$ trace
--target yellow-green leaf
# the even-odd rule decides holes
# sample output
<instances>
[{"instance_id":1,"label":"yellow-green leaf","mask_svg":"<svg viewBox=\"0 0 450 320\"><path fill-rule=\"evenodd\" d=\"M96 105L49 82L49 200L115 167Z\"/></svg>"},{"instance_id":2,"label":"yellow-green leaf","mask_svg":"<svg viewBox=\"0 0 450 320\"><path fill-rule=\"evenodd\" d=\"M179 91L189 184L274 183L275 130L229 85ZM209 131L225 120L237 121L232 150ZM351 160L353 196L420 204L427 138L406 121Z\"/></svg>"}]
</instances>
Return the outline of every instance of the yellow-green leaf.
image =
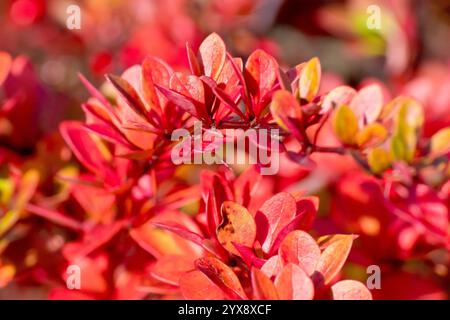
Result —
<instances>
[{"instance_id":1,"label":"yellow-green leaf","mask_svg":"<svg viewBox=\"0 0 450 320\"><path fill-rule=\"evenodd\" d=\"M0 218L0 237L2 236L13 227L18 220L19 220L20 216L19 212L16 210L11 210L7 212L1 217Z\"/></svg>"},{"instance_id":2,"label":"yellow-green leaf","mask_svg":"<svg viewBox=\"0 0 450 320\"><path fill-rule=\"evenodd\" d=\"M368 153L367 158L371 171L377 174L382 172L389 168L391 165L393 160L390 152L384 149L380 148L372 148Z\"/></svg>"},{"instance_id":3,"label":"yellow-green leaf","mask_svg":"<svg viewBox=\"0 0 450 320\"><path fill-rule=\"evenodd\" d=\"M391 143L392 153L395 159L410 162L413 160L416 150L418 135L424 121L423 109L421 105L413 99L405 97L401 102L402 102L396 110L397 111L394 115L394 134Z\"/></svg>"},{"instance_id":4,"label":"yellow-green leaf","mask_svg":"<svg viewBox=\"0 0 450 320\"><path fill-rule=\"evenodd\" d=\"M356 139L357 144L362 147L366 147L369 145L376 145L382 143L387 137L388 133L385 127L379 123L373 123L366 126L357 134Z\"/></svg>"},{"instance_id":5,"label":"yellow-green leaf","mask_svg":"<svg viewBox=\"0 0 450 320\"><path fill-rule=\"evenodd\" d=\"M334 114L332 122L334 132L341 142L345 144L355 144L356 136L358 132L358 122L356 117L354 113L349 106L345 105L340 105L342 106L338 107Z\"/></svg>"},{"instance_id":6,"label":"yellow-green leaf","mask_svg":"<svg viewBox=\"0 0 450 320\"><path fill-rule=\"evenodd\" d=\"M431 153L434 154L441 154L450 151L450 127L448 127L440 130L436 133L435 133L431 139Z\"/></svg>"},{"instance_id":7,"label":"yellow-green leaf","mask_svg":"<svg viewBox=\"0 0 450 320\"><path fill-rule=\"evenodd\" d=\"M317 94L319 90L321 77L321 67L319 59L315 57L310 60L306 63L301 71L299 81L299 92L300 98L305 99L311 102Z\"/></svg>"},{"instance_id":8,"label":"yellow-green leaf","mask_svg":"<svg viewBox=\"0 0 450 320\"><path fill-rule=\"evenodd\" d=\"M10 200L13 194L14 190L14 184L12 180L13 179L1 178L0 179L0 204L7 204Z\"/></svg>"},{"instance_id":9,"label":"yellow-green leaf","mask_svg":"<svg viewBox=\"0 0 450 320\"><path fill-rule=\"evenodd\" d=\"M20 182L20 186L18 192L15 202L14 207L20 214L23 210L32 197L35 192L39 182L39 172L34 169L29 169L23 176Z\"/></svg>"}]
</instances>

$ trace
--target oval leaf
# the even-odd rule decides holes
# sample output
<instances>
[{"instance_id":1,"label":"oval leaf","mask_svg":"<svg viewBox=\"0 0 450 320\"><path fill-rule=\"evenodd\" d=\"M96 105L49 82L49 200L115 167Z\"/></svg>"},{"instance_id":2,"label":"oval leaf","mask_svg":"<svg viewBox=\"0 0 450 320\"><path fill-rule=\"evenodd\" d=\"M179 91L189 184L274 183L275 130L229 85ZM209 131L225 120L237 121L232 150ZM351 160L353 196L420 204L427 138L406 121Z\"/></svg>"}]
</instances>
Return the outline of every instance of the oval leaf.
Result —
<instances>
[{"instance_id":1,"label":"oval leaf","mask_svg":"<svg viewBox=\"0 0 450 320\"><path fill-rule=\"evenodd\" d=\"M351 108L346 105L342 105L337 108L334 114L332 123L334 132L341 142L345 144L354 144L356 136L358 132L358 123L357 118Z\"/></svg>"},{"instance_id":2,"label":"oval leaf","mask_svg":"<svg viewBox=\"0 0 450 320\"><path fill-rule=\"evenodd\" d=\"M246 295L238 278L231 268L219 260L215 258L211 257L207 257L196 260L195 265L198 270L202 272L218 286L232 299L247 299Z\"/></svg>"},{"instance_id":3,"label":"oval leaf","mask_svg":"<svg viewBox=\"0 0 450 320\"><path fill-rule=\"evenodd\" d=\"M221 210L223 219L217 230L217 236L220 243L230 252L236 255L240 255L233 244L233 242L243 246L252 247L256 237L256 225L253 216L249 213L247 209L238 204L231 201L225 201L222 205Z\"/></svg>"},{"instance_id":4,"label":"oval leaf","mask_svg":"<svg viewBox=\"0 0 450 320\"><path fill-rule=\"evenodd\" d=\"M296 214L297 205L293 196L286 192L282 192L275 195L265 202L255 216L255 220L258 227L258 241L262 244L262 248L265 253L268 253L281 230L293 220Z\"/></svg>"},{"instance_id":5,"label":"oval leaf","mask_svg":"<svg viewBox=\"0 0 450 320\"><path fill-rule=\"evenodd\" d=\"M275 286L269 278L260 270L256 268L252 268L251 273L252 286L254 294L253 299L260 300L278 300L278 295L277 290Z\"/></svg>"},{"instance_id":6,"label":"oval leaf","mask_svg":"<svg viewBox=\"0 0 450 320\"><path fill-rule=\"evenodd\" d=\"M285 90L279 90L274 93L270 107L271 112L272 116L279 126L285 130L285 131L289 131L290 125L287 123L292 121L291 119L298 121L301 121L302 117L301 107L293 95L289 92Z\"/></svg>"},{"instance_id":7,"label":"oval leaf","mask_svg":"<svg viewBox=\"0 0 450 320\"><path fill-rule=\"evenodd\" d=\"M372 300L372 296L369 290L360 282L352 280L344 280L338 282L331 287L332 294L334 300Z\"/></svg>"},{"instance_id":8,"label":"oval leaf","mask_svg":"<svg viewBox=\"0 0 450 320\"><path fill-rule=\"evenodd\" d=\"M314 296L314 285L312 281L305 272L302 268L293 264L287 264L283 269L277 277L275 281L275 285L277 289L280 300L312 300Z\"/></svg>"},{"instance_id":9,"label":"oval leaf","mask_svg":"<svg viewBox=\"0 0 450 320\"><path fill-rule=\"evenodd\" d=\"M224 65L226 57L226 48L225 44L219 35L215 33L211 33L208 37L204 39L199 48L199 52L201 60L203 64L204 72L205 75L215 80L217 79Z\"/></svg>"},{"instance_id":10,"label":"oval leaf","mask_svg":"<svg viewBox=\"0 0 450 320\"><path fill-rule=\"evenodd\" d=\"M199 271L195 270L186 273L182 275L179 281L181 292L184 298L188 300L224 300L226 297L225 293L211 280L203 273Z\"/></svg>"},{"instance_id":11,"label":"oval leaf","mask_svg":"<svg viewBox=\"0 0 450 320\"><path fill-rule=\"evenodd\" d=\"M351 249L354 237L353 235L337 235L329 241L328 239L328 244L325 249L322 253L316 267L317 276L319 277L318 281L326 285L338 274L345 262Z\"/></svg>"},{"instance_id":12,"label":"oval leaf","mask_svg":"<svg viewBox=\"0 0 450 320\"><path fill-rule=\"evenodd\" d=\"M293 263L300 266L308 275L312 275L320 258L321 254L319 247L314 239L307 233L299 229L288 234L281 244L279 250L279 255L283 264Z\"/></svg>"},{"instance_id":13,"label":"oval leaf","mask_svg":"<svg viewBox=\"0 0 450 320\"><path fill-rule=\"evenodd\" d=\"M299 80L299 92L300 98L305 99L308 101L312 101L318 93L320 85L321 77L321 67L320 62L318 58L313 58L307 62L302 69Z\"/></svg>"}]
</instances>

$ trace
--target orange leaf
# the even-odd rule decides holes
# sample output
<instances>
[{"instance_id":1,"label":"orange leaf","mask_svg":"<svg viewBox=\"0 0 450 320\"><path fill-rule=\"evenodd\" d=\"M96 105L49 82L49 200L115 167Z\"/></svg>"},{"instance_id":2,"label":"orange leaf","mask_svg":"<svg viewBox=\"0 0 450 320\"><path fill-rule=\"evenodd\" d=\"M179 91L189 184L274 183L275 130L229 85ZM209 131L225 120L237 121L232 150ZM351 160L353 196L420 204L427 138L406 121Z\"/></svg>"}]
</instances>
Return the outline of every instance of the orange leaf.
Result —
<instances>
[{"instance_id":1,"label":"orange leaf","mask_svg":"<svg viewBox=\"0 0 450 320\"><path fill-rule=\"evenodd\" d=\"M252 248L256 237L256 225L253 216L249 213L247 209L238 204L231 201L225 201L222 205L221 210L223 219L217 230L217 236L220 243L230 252L238 256L239 254L232 242Z\"/></svg>"},{"instance_id":2,"label":"orange leaf","mask_svg":"<svg viewBox=\"0 0 450 320\"><path fill-rule=\"evenodd\" d=\"M275 281L275 285L277 289L279 296L280 300L312 300L314 296L314 285L312 281L301 267L295 265L291 263L284 267L281 273L277 277Z\"/></svg>"},{"instance_id":3,"label":"orange leaf","mask_svg":"<svg viewBox=\"0 0 450 320\"><path fill-rule=\"evenodd\" d=\"M269 278L260 270L256 268L252 268L251 273L252 285L254 293L254 299L259 300L278 300L278 295L277 290L275 286Z\"/></svg>"},{"instance_id":4,"label":"orange leaf","mask_svg":"<svg viewBox=\"0 0 450 320\"><path fill-rule=\"evenodd\" d=\"M9 73L11 68L12 60L11 56L7 52L3 51L0 51L0 85L2 85L4 80L5 80Z\"/></svg>"},{"instance_id":5,"label":"orange leaf","mask_svg":"<svg viewBox=\"0 0 450 320\"><path fill-rule=\"evenodd\" d=\"M184 298L188 300L224 300L226 297L224 292L212 281L203 273L199 271L195 270L186 273L181 276L179 282L181 291Z\"/></svg>"},{"instance_id":6,"label":"orange leaf","mask_svg":"<svg viewBox=\"0 0 450 320\"><path fill-rule=\"evenodd\" d=\"M319 281L326 285L338 274L345 262L351 249L354 237L353 235L335 235L329 239L325 249L322 253L316 267L317 276L319 277Z\"/></svg>"},{"instance_id":7,"label":"orange leaf","mask_svg":"<svg viewBox=\"0 0 450 320\"><path fill-rule=\"evenodd\" d=\"M247 299L246 295L238 278L231 268L219 260L215 258L211 257L204 257L206 258L201 258L195 261L195 265L198 270L202 272L211 280L225 292L231 299Z\"/></svg>"},{"instance_id":8,"label":"orange leaf","mask_svg":"<svg viewBox=\"0 0 450 320\"><path fill-rule=\"evenodd\" d=\"M168 255L170 256L165 256L157 260L157 261L153 267L151 273L154 278L166 283L173 285L179 285L179 280L181 275L186 272L194 269L194 264L192 258L193 257L174 255Z\"/></svg>"},{"instance_id":9,"label":"orange leaf","mask_svg":"<svg viewBox=\"0 0 450 320\"><path fill-rule=\"evenodd\" d=\"M278 66L274 58L262 50L258 49L251 54L248 59L245 68L244 74L246 83L250 92L253 97L258 97L260 102L272 89L277 79L277 74ZM256 110L256 115L262 110Z\"/></svg>"},{"instance_id":10,"label":"orange leaf","mask_svg":"<svg viewBox=\"0 0 450 320\"><path fill-rule=\"evenodd\" d=\"M312 275L320 258L321 253L319 247L314 239L307 233L299 229L288 234L281 244L279 250L279 256L284 264L293 263L302 267L305 272L309 275Z\"/></svg>"},{"instance_id":11,"label":"orange leaf","mask_svg":"<svg viewBox=\"0 0 450 320\"><path fill-rule=\"evenodd\" d=\"M293 95L289 92L285 90L279 90L274 93L271 104L270 109L273 117L277 124L286 131L289 131L289 126L290 128L289 122L292 122L292 120L301 121L302 117L301 107Z\"/></svg>"},{"instance_id":12,"label":"orange leaf","mask_svg":"<svg viewBox=\"0 0 450 320\"><path fill-rule=\"evenodd\" d=\"M226 57L226 48L225 44L219 35L215 33L211 33L208 37L204 39L199 48L199 52L201 60L203 64L204 72L205 75L215 80L217 79L224 65Z\"/></svg>"}]
</instances>

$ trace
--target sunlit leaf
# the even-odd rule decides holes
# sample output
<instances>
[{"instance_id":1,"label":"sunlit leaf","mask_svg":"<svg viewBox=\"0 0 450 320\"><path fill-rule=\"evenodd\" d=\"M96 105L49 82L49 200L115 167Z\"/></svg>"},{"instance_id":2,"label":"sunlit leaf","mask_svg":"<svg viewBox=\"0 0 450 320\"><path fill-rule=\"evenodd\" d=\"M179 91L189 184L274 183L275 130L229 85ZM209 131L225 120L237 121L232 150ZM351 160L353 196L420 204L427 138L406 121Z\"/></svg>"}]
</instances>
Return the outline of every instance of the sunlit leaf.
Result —
<instances>
[{"instance_id":1,"label":"sunlit leaf","mask_svg":"<svg viewBox=\"0 0 450 320\"><path fill-rule=\"evenodd\" d=\"M393 160L390 151L384 149L377 147L379 148L374 148L368 151L367 160L372 172L377 173L375 174L381 173L387 169L391 166Z\"/></svg>"},{"instance_id":2,"label":"sunlit leaf","mask_svg":"<svg viewBox=\"0 0 450 320\"><path fill-rule=\"evenodd\" d=\"M151 275L155 278L163 282L173 285L179 285L179 279L185 272L190 271L194 269L194 265L192 257L183 256L175 255L167 255L157 260L151 271Z\"/></svg>"},{"instance_id":3,"label":"sunlit leaf","mask_svg":"<svg viewBox=\"0 0 450 320\"><path fill-rule=\"evenodd\" d=\"M209 279L207 275L200 271L195 270L186 273L181 276L179 282L181 291L184 298L188 300L224 300L226 296L219 286L216 285L213 281Z\"/></svg>"},{"instance_id":4,"label":"sunlit leaf","mask_svg":"<svg viewBox=\"0 0 450 320\"><path fill-rule=\"evenodd\" d=\"M432 154L442 154L447 153L450 149L450 127L445 128L440 130L432 136L430 149Z\"/></svg>"},{"instance_id":5,"label":"sunlit leaf","mask_svg":"<svg viewBox=\"0 0 450 320\"><path fill-rule=\"evenodd\" d=\"M361 147L373 146L381 143L387 138L388 134L386 128L382 125L378 123L371 123L363 128L362 130L357 133L356 140L357 144Z\"/></svg>"},{"instance_id":6,"label":"sunlit leaf","mask_svg":"<svg viewBox=\"0 0 450 320\"><path fill-rule=\"evenodd\" d=\"M356 136L359 130L358 127L358 121L356 116L350 107L346 105L340 105L334 113L332 123L334 132L341 142L345 144L354 144L355 142Z\"/></svg>"},{"instance_id":7,"label":"sunlit leaf","mask_svg":"<svg viewBox=\"0 0 450 320\"><path fill-rule=\"evenodd\" d=\"M293 263L300 266L308 275L312 275L314 271L321 255L319 247L314 239L307 233L299 229L288 234L279 247L279 255L283 264Z\"/></svg>"},{"instance_id":8,"label":"sunlit leaf","mask_svg":"<svg viewBox=\"0 0 450 320\"><path fill-rule=\"evenodd\" d=\"M352 280L344 280L336 283L331 287L332 294L334 300L372 300L372 296L369 290L360 282Z\"/></svg>"},{"instance_id":9,"label":"sunlit leaf","mask_svg":"<svg viewBox=\"0 0 450 320\"><path fill-rule=\"evenodd\" d=\"M232 242L248 247L252 247L256 237L256 225L253 216L249 213L247 209L234 202L227 201L222 204L221 210L222 214L222 221L217 230L217 236L220 243L230 252L239 256L239 254Z\"/></svg>"},{"instance_id":10,"label":"sunlit leaf","mask_svg":"<svg viewBox=\"0 0 450 320\"><path fill-rule=\"evenodd\" d=\"M275 283L278 293L280 300L312 300L314 296L314 285L312 281L308 276L304 270L300 267L294 264L290 263L283 268L281 272L276 278Z\"/></svg>"},{"instance_id":11,"label":"sunlit leaf","mask_svg":"<svg viewBox=\"0 0 450 320\"><path fill-rule=\"evenodd\" d=\"M302 113L301 108L299 104L293 95L289 92L285 90L279 90L274 93L270 107L271 112L272 116L279 126L285 130L285 131L289 131L290 126L288 122L297 121L301 121L302 117Z\"/></svg>"},{"instance_id":12,"label":"sunlit leaf","mask_svg":"<svg viewBox=\"0 0 450 320\"><path fill-rule=\"evenodd\" d=\"M307 62L303 67L300 74L299 83L299 94L300 98L305 99L308 101L312 101L319 91L321 78L321 67L320 62L318 58L313 58Z\"/></svg>"},{"instance_id":13,"label":"sunlit leaf","mask_svg":"<svg viewBox=\"0 0 450 320\"><path fill-rule=\"evenodd\" d=\"M230 298L235 299L247 299L246 295L238 278L231 268L219 260L211 257L207 257L196 260L195 265L198 270L202 272L225 292Z\"/></svg>"},{"instance_id":14,"label":"sunlit leaf","mask_svg":"<svg viewBox=\"0 0 450 320\"><path fill-rule=\"evenodd\" d=\"M374 84L365 87L358 91L357 95L353 99L349 106L354 112L356 116L359 120L362 120L362 124L375 122L378 118L380 114L383 107L383 94L382 90L378 85Z\"/></svg>"},{"instance_id":15,"label":"sunlit leaf","mask_svg":"<svg viewBox=\"0 0 450 320\"><path fill-rule=\"evenodd\" d=\"M352 246L353 240L354 239L353 235L340 235L339 238L336 237L324 250L321 255L316 267L317 277L319 277L318 282L327 285L339 272L343 266L347 258Z\"/></svg>"},{"instance_id":16,"label":"sunlit leaf","mask_svg":"<svg viewBox=\"0 0 450 320\"><path fill-rule=\"evenodd\" d=\"M289 193L283 192L275 195L264 203L255 216L255 220L258 228L258 241L262 244L262 248L264 252L268 253L281 230L292 221L296 214L296 208L297 210L295 199Z\"/></svg>"},{"instance_id":17,"label":"sunlit leaf","mask_svg":"<svg viewBox=\"0 0 450 320\"><path fill-rule=\"evenodd\" d=\"M326 95L325 95L324 99L322 103L322 112L324 113L329 111L342 105L349 105L352 100L356 94L356 90L350 87L346 86L340 86L333 89Z\"/></svg>"},{"instance_id":18,"label":"sunlit leaf","mask_svg":"<svg viewBox=\"0 0 450 320\"><path fill-rule=\"evenodd\" d=\"M257 300L278 300L278 295L277 290L275 286L271 280L260 270L256 268L252 268L251 271L252 289L253 287L254 296L253 298Z\"/></svg>"},{"instance_id":19,"label":"sunlit leaf","mask_svg":"<svg viewBox=\"0 0 450 320\"><path fill-rule=\"evenodd\" d=\"M213 79L217 79L224 65L226 57L226 48L224 43L220 36L215 33L213 33L204 39L199 48L199 54L202 62L205 75Z\"/></svg>"}]
</instances>

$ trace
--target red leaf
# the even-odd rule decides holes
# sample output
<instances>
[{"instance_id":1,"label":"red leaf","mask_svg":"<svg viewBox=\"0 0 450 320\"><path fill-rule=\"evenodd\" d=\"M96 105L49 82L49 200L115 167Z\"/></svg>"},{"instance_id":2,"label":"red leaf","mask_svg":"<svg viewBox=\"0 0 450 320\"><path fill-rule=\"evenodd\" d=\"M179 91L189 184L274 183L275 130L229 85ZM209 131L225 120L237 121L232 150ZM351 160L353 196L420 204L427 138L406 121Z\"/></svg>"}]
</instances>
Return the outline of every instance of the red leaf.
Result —
<instances>
[{"instance_id":1,"label":"red leaf","mask_svg":"<svg viewBox=\"0 0 450 320\"><path fill-rule=\"evenodd\" d=\"M73 261L78 258L87 256L95 250L107 243L121 231L125 225L125 221L118 221L108 225L99 225L89 230L85 230L85 236L83 241L66 244L64 248L63 253L68 260Z\"/></svg>"},{"instance_id":2,"label":"red leaf","mask_svg":"<svg viewBox=\"0 0 450 320\"><path fill-rule=\"evenodd\" d=\"M99 170L105 172L105 160L96 143L83 128L83 123L75 121L65 121L60 126L60 131L62 136L80 162L87 168L93 172L98 172Z\"/></svg>"},{"instance_id":3,"label":"red leaf","mask_svg":"<svg viewBox=\"0 0 450 320\"><path fill-rule=\"evenodd\" d=\"M248 59L246 64L244 76L250 93L256 100L258 102L262 101L268 93L272 91L277 79L277 74L278 66L274 58L262 50L258 49L251 54ZM258 115L261 110L255 110L255 114Z\"/></svg>"},{"instance_id":4,"label":"red leaf","mask_svg":"<svg viewBox=\"0 0 450 320\"><path fill-rule=\"evenodd\" d=\"M185 75L180 73L174 75L171 80L171 89L175 90L183 95L188 96L194 100L196 105L205 105L205 94L204 85L200 78L195 76L189 75Z\"/></svg>"},{"instance_id":5,"label":"red leaf","mask_svg":"<svg viewBox=\"0 0 450 320\"><path fill-rule=\"evenodd\" d=\"M314 296L314 285L312 281L305 272L302 268L291 263L285 266L281 272L277 277L275 281L275 285L277 289L279 296L280 300L312 300Z\"/></svg>"},{"instance_id":6,"label":"red leaf","mask_svg":"<svg viewBox=\"0 0 450 320\"><path fill-rule=\"evenodd\" d=\"M217 79L224 65L226 56L226 48L225 44L219 35L212 33L203 41L199 48L199 54L202 62L205 75L215 80Z\"/></svg>"},{"instance_id":7,"label":"red leaf","mask_svg":"<svg viewBox=\"0 0 450 320\"><path fill-rule=\"evenodd\" d=\"M91 95L99 101L102 105L106 107L110 114L110 115L114 115L115 114L114 110L111 105L108 101L91 83L81 74L79 74L79 77L84 86L85 86Z\"/></svg>"},{"instance_id":8,"label":"red leaf","mask_svg":"<svg viewBox=\"0 0 450 320\"><path fill-rule=\"evenodd\" d=\"M141 84L143 96L150 107L155 107L160 110L161 106L157 92L154 85L156 83L162 84L168 86L170 80L171 74L171 70L163 63L159 60L153 57L149 56L144 60L142 64L141 75Z\"/></svg>"},{"instance_id":9,"label":"red leaf","mask_svg":"<svg viewBox=\"0 0 450 320\"><path fill-rule=\"evenodd\" d=\"M289 92L284 90L279 90L274 93L271 104L270 109L273 117L277 124L286 131L290 131L289 129L293 127L295 128L302 118L302 113L301 108L295 97Z\"/></svg>"},{"instance_id":10,"label":"red leaf","mask_svg":"<svg viewBox=\"0 0 450 320\"><path fill-rule=\"evenodd\" d=\"M217 97L218 98L220 99L224 106L241 117L241 118L245 119L246 117L243 113L239 108L239 107L227 94L227 93L218 87L214 87L216 88L213 88L213 91Z\"/></svg>"},{"instance_id":11,"label":"red leaf","mask_svg":"<svg viewBox=\"0 0 450 320\"><path fill-rule=\"evenodd\" d=\"M200 245L198 246L204 247L204 237L196 233L191 231L185 227L181 225L174 223L173 223L152 222L153 225L159 228L173 232L179 236L194 243Z\"/></svg>"},{"instance_id":12,"label":"red leaf","mask_svg":"<svg viewBox=\"0 0 450 320\"><path fill-rule=\"evenodd\" d=\"M265 262L266 261L262 259L257 257L254 252L253 249L233 242L233 244L237 251L244 261L249 267L254 266L258 268L261 268L264 264Z\"/></svg>"},{"instance_id":13,"label":"red leaf","mask_svg":"<svg viewBox=\"0 0 450 320\"><path fill-rule=\"evenodd\" d=\"M258 300L278 300L278 295L277 290L275 286L269 278L260 270L256 268L251 268L251 276L253 292L254 294L253 299Z\"/></svg>"},{"instance_id":14,"label":"red leaf","mask_svg":"<svg viewBox=\"0 0 450 320\"><path fill-rule=\"evenodd\" d=\"M148 119L148 112L139 95L136 91L131 85L128 81L120 77L113 75L107 75L106 77L108 80L119 93L120 95L125 101L130 108L139 115L145 119Z\"/></svg>"},{"instance_id":15,"label":"red leaf","mask_svg":"<svg viewBox=\"0 0 450 320\"><path fill-rule=\"evenodd\" d=\"M177 286L179 285L179 280L183 273L194 269L194 265L192 257L183 256L175 255L169 255L158 259L152 269L151 273L154 278L165 283Z\"/></svg>"},{"instance_id":16,"label":"red leaf","mask_svg":"<svg viewBox=\"0 0 450 320\"><path fill-rule=\"evenodd\" d=\"M180 108L182 110L197 118L202 119L202 114L198 112L197 108L192 99L189 98L179 93L161 86L157 85L155 86L161 91L164 96L176 106Z\"/></svg>"},{"instance_id":17,"label":"red leaf","mask_svg":"<svg viewBox=\"0 0 450 320\"><path fill-rule=\"evenodd\" d=\"M256 236L256 225L252 215L248 211L247 209L238 204L231 201L225 201L222 205L221 210L223 219L217 230L217 236L220 243L230 252L239 256L239 254L232 242L249 247L253 246Z\"/></svg>"},{"instance_id":18,"label":"red leaf","mask_svg":"<svg viewBox=\"0 0 450 320\"><path fill-rule=\"evenodd\" d=\"M299 222L298 228L304 230L308 230L312 228L313 223L316 218L317 213L319 206L319 198L314 196L304 197L296 198L297 204L297 216L301 216L303 218Z\"/></svg>"},{"instance_id":19,"label":"red leaf","mask_svg":"<svg viewBox=\"0 0 450 320\"><path fill-rule=\"evenodd\" d=\"M202 272L217 285L232 299L247 299L246 295L236 274L225 264L219 260L211 257L207 257L196 260L195 264L198 270Z\"/></svg>"},{"instance_id":20,"label":"red leaf","mask_svg":"<svg viewBox=\"0 0 450 320\"><path fill-rule=\"evenodd\" d=\"M128 148L133 149L133 147L125 138L121 133L115 130L111 127L103 124L86 124L82 126L84 128L91 132L100 136L107 141L114 143L120 144Z\"/></svg>"},{"instance_id":21,"label":"red leaf","mask_svg":"<svg viewBox=\"0 0 450 320\"><path fill-rule=\"evenodd\" d=\"M203 273L200 271L195 270L186 273L182 275L179 281L181 291L184 298L188 300L224 300L226 297L225 293L211 280Z\"/></svg>"},{"instance_id":22,"label":"red leaf","mask_svg":"<svg viewBox=\"0 0 450 320\"><path fill-rule=\"evenodd\" d=\"M189 43L186 43L186 48L189 65L190 67L191 73L197 76L200 76L202 73L199 63L199 62Z\"/></svg>"},{"instance_id":23,"label":"red leaf","mask_svg":"<svg viewBox=\"0 0 450 320\"><path fill-rule=\"evenodd\" d=\"M351 249L354 237L353 235L336 235L332 242L328 245L322 253L319 260L317 264L316 270L317 274L315 276L316 281L325 285L329 284L339 272L344 264L346 260Z\"/></svg>"},{"instance_id":24,"label":"red leaf","mask_svg":"<svg viewBox=\"0 0 450 320\"><path fill-rule=\"evenodd\" d=\"M372 296L369 290L360 282L352 280L344 280L338 282L331 287L332 294L334 300L372 300Z\"/></svg>"},{"instance_id":25,"label":"red leaf","mask_svg":"<svg viewBox=\"0 0 450 320\"><path fill-rule=\"evenodd\" d=\"M312 275L320 258L321 253L319 247L314 239L307 233L300 230L296 230L287 235L287 236L282 242L279 248L279 255L283 264L293 263L302 267L305 272L309 275Z\"/></svg>"},{"instance_id":26,"label":"red leaf","mask_svg":"<svg viewBox=\"0 0 450 320\"><path fill-rule=\"evenodd\" d=\"M255 216L255 220L258 228L258 241L262 244L262 248L265 253L268 253L281 230L295 217L296 211L296 202L291 194L283 192L275 195L264 203Z\"/></svg>"},{"instance_id":27,"label":"red leaf","mask_svg":"<svg viewBox=\"0 0 450 320\"><path fill-rule=\"evenodd\" d=\"M26 210L38 216L42 217L59 225L78 231L82 231L82 223L79 222L73 219L58 212L49 210L45 208L42 208L31 204L27 204Z\"/></svg>"}]
</instances>

